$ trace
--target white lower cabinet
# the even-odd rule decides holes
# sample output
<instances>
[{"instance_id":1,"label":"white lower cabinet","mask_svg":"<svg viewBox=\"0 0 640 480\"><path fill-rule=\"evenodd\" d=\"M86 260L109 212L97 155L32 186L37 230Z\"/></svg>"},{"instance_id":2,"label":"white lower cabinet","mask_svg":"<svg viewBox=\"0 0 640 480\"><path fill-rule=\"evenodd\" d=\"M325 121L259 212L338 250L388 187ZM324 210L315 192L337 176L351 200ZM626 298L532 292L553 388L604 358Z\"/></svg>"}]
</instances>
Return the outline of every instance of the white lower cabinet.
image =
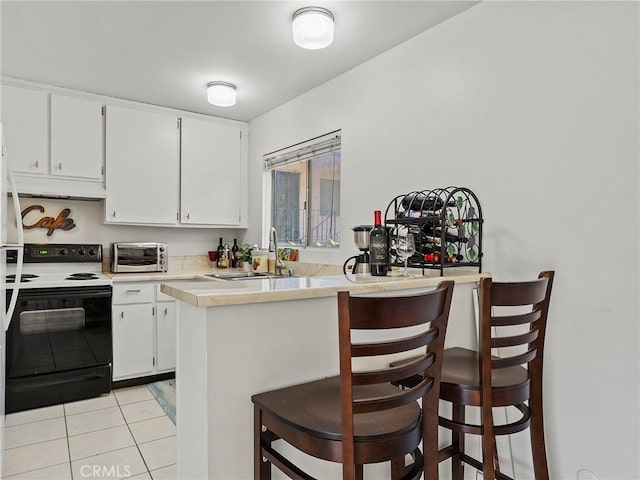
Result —
<instances>
[{"instance_id":1,"label":"white lower cabinet","mask_svg":"<svg viewBox=\"0 0 640 480\"><path fill-rule=\"evenodd\" d=\"M158 373L176 370L176 301L169 302L158 302L156 306L156 332L157 362L156 366Z\"/></svg>"},{"instance_id":2,"label":"white lower cabinet","mask_svg":"<svg viewBox=\"0 0 640 480\"><path fill-rule=\"evenodd\" d=\"M176 305L173 299L160 293L158 282L127 282L113 285L112 323L113 345L113 380L115 381L146 376L175 370L176 360Z\"/></svg>"},{"instance_id":3,"label":"white lower cabinet","mask_svg":"<svg viewBox=\"0 0 640 480\"><path fill-rule=\"evenodd\" d=\"M113 379L117 380L153 374L153 323L152 304L148 304L120 305L113 307Z\"/></svg>"}]
</instances>

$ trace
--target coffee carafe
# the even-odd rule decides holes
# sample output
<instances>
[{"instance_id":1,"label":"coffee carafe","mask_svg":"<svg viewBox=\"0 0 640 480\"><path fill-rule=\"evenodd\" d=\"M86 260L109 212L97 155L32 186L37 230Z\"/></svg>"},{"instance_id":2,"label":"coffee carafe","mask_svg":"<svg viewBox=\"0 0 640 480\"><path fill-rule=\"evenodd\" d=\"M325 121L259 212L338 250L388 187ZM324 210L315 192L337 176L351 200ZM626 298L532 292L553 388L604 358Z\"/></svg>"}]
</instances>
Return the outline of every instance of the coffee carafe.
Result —
<instances>
[{"instance_id":1,"label":"coffee carafe","mask_svg":"<svg viewBox=\"0 0 640 480\"><path fill-rule=\"evenodd\" d=\"M351 273L358 274L370 272L369 257L369 236L370 230L374 227L371 225L361 225L352 228L354 235L354 242L356 246L362 253L348 258L343 265L343 271L346 275L348 271L348 265L354 260L356 260L351 269Z\"/></svg>"}]
</instances>

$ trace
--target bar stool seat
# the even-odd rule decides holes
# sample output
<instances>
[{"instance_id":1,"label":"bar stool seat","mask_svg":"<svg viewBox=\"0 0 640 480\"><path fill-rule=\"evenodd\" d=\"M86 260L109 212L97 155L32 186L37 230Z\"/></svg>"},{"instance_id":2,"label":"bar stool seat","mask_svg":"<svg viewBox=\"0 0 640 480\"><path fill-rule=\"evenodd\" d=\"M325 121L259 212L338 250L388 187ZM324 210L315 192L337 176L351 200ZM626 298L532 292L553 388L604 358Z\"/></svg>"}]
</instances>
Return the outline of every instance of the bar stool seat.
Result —
<instances>
[{"instance_id":1,"label":"bar stool seat","mask_svg":"<svg viewBox=\"0 0 640 480\"><path fill-rule=\"evenodd\" d=\"M443 370L441 378L441 386L440 399L451 401L459 396L458 392L463 391L465 397L470 398L469 403L481 405L481 380L478 365L478 352L459 347L445 349L443 361ZM501 391L520 390L524 388L524 399L528 398L529 375L526 368L519 366L510 367L493 371L491 383L494 389L493 406L504 406L504 402L500 401L496 396ZM506 405L512 404L509 400ZM451 388L452 384L456 388ZM491 357L496 359L499 357Z\"/></svg>"},{"instance_id":2,"label":"bar stool seat","mask_svg":"<svg viewBox=\"0 0 640 480\"><path fill-rule=\"evenodd\" d=\"M255 395L253 401L261 406L263 411L272 412L283 423L294 426L317 439L320 444L321 439L341 442L342 435L340 381L340 377L329 378ZM388 460L388 452L383 452L377 457L365 452L367 445L360 448L362 442L384 440L391 442L411 431L415 431L416 447L420 439L421 409L416 402L390 410L359 414L354 420L354 435L356 463L371 463ZM354 399L378 397L398 394L397 386L388 385L377 385L355 386L353 390ZM328 449L322 455L327 461L342 462L342 451Z\"/></svg>"}]
</instances>

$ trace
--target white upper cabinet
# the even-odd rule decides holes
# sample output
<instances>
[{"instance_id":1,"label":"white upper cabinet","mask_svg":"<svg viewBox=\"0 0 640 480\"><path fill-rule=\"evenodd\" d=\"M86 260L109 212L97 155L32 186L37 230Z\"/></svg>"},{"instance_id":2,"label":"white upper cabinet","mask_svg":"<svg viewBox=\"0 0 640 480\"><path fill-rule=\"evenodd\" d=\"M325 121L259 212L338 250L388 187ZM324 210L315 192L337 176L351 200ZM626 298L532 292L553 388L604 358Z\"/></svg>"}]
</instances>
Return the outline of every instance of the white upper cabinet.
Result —
<instances>
[{"instance_id":1,"label":"white upper cabinet","mask_svg":"<svg viewBox=\"0 0 640 480\"><path fill-rule=\"evenodd\" d=\"M19 193L51 196L101 198L105 196L103 173L104 158L102 102L93 98L55 93L27 86L2 84L2 119L6 142L7 153L13 168Z\"/></svg>"},{"instance_id":2,"label":"white upper cabinet","mask_svg":"<svg viewBox=\"0 0 640 480\"><path fill-rule=\"evenodd\" d=\"M41 91L7 85L2 85L2 121L6 144L6 155L10 159L14 171L29 174L44 175L48 173L48 93Z\"/></svg>"},{"instance_id":3,"label":"white upper cabinet","mask_svg":"<svg viewBox=\"0 0 640 480\"><path fill-rule=\"evenodd\" d=\"M247 228L247 201L248 127L247 123L132 102L56 87L52 87L19 80L2 79L2 119L6 152L15 173L19 193L56 197L105 198L105 223L139 225L205 228L210 227Z\"/></svg>"},{"instance_id":4,"label":"white upper cabinet","mask_svg":"<svg viewBox=\"0 0 640 480\"><path fill-rule=\"evenodd\" d=\"M103 106L101 101L51 94L51 174L56 176L77 177L98 180L103 180Z\"/></svg>"},{"instance_id":5,"label":"white upper cabinet","mask_svg":"<svg viewBox=\"0 0 640 480\"><path fill-rule=\"evenodd\" d=\"M241 123L219 119L206 119L183 117L181 132L181 179L180 202L180 223L192 225L205 225L238 226L240 222L242 199L244 187L241 180L243 147L242 128Z\"/></svg>"},{"instance_id":6,"label":"white upper cabinet","mask_svg":"<svg viewBox=\"0 0 640 480\"><path fill-rule=\"evenodd\" d=\"M119 223L165 225L175 225L177 221L177 214L179 179L179 126L178 117L167 113L118 106L108 105L106 113L106 183L107 195L105 210L107 223Z\"/></svg>"}]
</instances>

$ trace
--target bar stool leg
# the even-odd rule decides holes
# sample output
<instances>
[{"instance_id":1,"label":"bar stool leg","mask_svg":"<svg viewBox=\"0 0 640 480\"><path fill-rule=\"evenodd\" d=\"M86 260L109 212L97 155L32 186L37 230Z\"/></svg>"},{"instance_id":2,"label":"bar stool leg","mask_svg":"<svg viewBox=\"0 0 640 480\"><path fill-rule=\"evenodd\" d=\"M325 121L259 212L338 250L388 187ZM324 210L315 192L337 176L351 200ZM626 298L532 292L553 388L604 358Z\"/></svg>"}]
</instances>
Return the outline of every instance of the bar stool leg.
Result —
<instances>
[{"instance_id":1,"label":"bar stool leg","mask_svg":"<svg viewBox=\"0 0 640 480\"><path fill-rule=\"evenodd\" d=\"M271 463L267 461L263 461L262 450L261 446L262 442L266 440L265 432L262 431L262 413L261 409L254 405L254 479L259 480L271 480Z\"/></svg>"},{"instance_id":2,"label":"bar stool leg","mask_svg":"<svg viewBox=\"0 0 640 480\"><path fill-rule=\"evenodd\" d=\"M400 458L394 459L391 462L391 479L396 480L402 478L405 468L405 461L404 456Z\"/></svg>"},{"instance_id":3,"label":"bar stool leg","mask_svg":"<svg viewBox=\"0 0 640 480\"><path fill-rule=\"evenodd\" d=\"M531 407L532 411L531 414L530 433L532 449L532 454L535 478L538 480L548 480L549 478L544 436L544 425L542 409L531 400Z\"/></svg>"},{"instance_id":4,"label":"bar stool leg","mask_svg":"<svg viewBox=\"0 0 640 480\"><path fill-rule=\"evenodd\" d=\"M452 480L463 480L464 476L464 465L460 456L460 453L464 453L464 449L465 437L464 433L452 431L452 445L454 448L454 454L451 458L451 464ZM452 421L460 423L464 423L465 419L465 406L460 404L452 404Z\"/></svg>"}]
</instances>

